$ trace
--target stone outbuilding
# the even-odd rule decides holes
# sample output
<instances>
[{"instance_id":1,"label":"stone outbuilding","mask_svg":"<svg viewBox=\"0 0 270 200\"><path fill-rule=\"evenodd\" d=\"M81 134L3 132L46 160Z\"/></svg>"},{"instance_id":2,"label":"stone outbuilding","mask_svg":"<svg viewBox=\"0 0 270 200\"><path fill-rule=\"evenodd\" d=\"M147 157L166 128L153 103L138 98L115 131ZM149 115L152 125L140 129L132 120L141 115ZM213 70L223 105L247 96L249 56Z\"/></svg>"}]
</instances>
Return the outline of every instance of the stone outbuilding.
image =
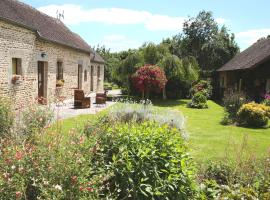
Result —
<instances>
[{"instance_id":1,"label":"stone outbuilding","mask_svg":"<svg viewBox=\"0 0 270 200\"><path fill-rule=\"evenodd\" d=\"M53 102L58 95L68 98L72 98L74 89L83 89L86 95L92 92L103 92L104 68L104 60L96 53L91 48L80 36L70 30L58 19L49 16L39 11L34 8L16 0L0 0L0 96L6 96L11 98L14 103L16 108L26 105L38 98L43 99L41 103Z\"/></svg>"}]
</instances>

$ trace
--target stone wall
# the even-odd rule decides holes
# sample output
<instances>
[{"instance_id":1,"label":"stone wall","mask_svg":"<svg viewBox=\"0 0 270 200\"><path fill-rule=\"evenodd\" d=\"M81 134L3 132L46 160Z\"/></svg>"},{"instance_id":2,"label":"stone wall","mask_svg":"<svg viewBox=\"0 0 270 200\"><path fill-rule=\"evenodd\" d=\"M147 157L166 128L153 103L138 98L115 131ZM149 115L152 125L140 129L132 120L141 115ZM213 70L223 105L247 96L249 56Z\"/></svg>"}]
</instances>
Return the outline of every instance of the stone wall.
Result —
<instances>
[{"instance_id":1,"label":"stone wall","mask_svg":"<svg viewBox=\"0 0 270 200\"><path fill-rule=\"evenodd\" d=\"M35 33L26 29L8 24L0 20L0 94L10 98L13 103L18 107L26 105L30 101L34 100L33 85L32 79L33 75L28 73L28 69L32 63L32 59L35 46L35 40L36 38ZM15 84L11 84L12 74L12 58L22 58L22 76L20 80Z\"/></svg>"},{"instance_id":2,"label":"stone wall","mask_svg":"<svg viewBox=\"0 0 270 200\"><path fill-rule=\"evenodd\" d=\"M73 90L78 87L78 65L82 65L82 72L80 75L82 88L85 92L85 94L89 94L91 87L91 66L89 53L82 52L65 46L44 41L38 38L35 32L21 27L10 24L0 20L0 94L11 98L14 103L16 108L27 105L38 97L38 61L42 61L45 62L46 74L46 98L51 102L55 100L56 88L56 79L57 61L61 61L63 64L63 77L65 81L64 86L60 89L61 95L67 98L73 98ZM12 58L20 58L22 61L22 76L15 84L11 83L12 75ZM98 91L103 91L104 67L101 66L101 74L98 81L97 72L97 67L94 67L93 79L94 87L94 92ZM87 77L84 76L86 72Z\"/></svg>"},{"instance_id":3,"label":"stone wall","mask_svg":"<svg viewBox=\"0 0 270 200\"><path fill-rule=\"evenodd\" d=\"M96 92L103 92L104 90L104 64L92 61L91 64L91 65L94 69L93 77L92 75L91 78L93 78L93 90ZM100 68L100 74L98 74L98 68Z\"/></svg>"}]
</instances>

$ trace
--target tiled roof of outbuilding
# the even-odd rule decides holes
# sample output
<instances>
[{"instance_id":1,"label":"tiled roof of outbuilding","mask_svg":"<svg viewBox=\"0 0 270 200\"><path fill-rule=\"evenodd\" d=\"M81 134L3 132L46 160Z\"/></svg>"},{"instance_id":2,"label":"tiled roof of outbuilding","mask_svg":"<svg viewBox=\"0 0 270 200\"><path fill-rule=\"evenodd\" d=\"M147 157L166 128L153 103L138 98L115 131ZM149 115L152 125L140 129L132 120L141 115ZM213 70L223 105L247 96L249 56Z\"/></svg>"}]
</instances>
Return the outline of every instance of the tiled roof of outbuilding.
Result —
<instances>
[{"instance_id":1,"label":"tiled roof of outbuilding","mask_svg":"<svg viewBox=\"0 0 270 200\"><path fill-rule=\"evenodd\" d=\"M259 41L255 43L251 46L242 52L237 55L217 71L229 71L246 69L253 68L270 59L270 38L268 37L269 38L259 40Z\"/></svg>"},{"instance_id":2,"label":"tiled roof of outbuilding","mask_svg":"<svg viewBox=\"0 0 270 200\"><path fill-rule=\"evenodd\" d=\"M52 42L60 44L67 46L90 53L90 46L78 35L69 30L61 21L55 18L49 16L26 4L15 0L0 0L0 19L8 21L22 26L37 32L40 38Z\"/></svg>"}]
</instances>

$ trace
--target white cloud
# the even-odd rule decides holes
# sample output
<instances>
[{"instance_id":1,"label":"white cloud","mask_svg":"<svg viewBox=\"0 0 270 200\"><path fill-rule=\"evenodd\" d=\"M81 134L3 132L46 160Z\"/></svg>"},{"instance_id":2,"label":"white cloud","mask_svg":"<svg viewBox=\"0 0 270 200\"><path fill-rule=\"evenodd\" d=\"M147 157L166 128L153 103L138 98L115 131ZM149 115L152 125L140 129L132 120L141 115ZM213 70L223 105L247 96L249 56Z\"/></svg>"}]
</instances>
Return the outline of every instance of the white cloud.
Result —
<instances>
[{"instance_id":1,"label":"white cloud","mask_svg":"<svg viewBox=\"0 0 270 200\"><path fill-rule=\"evenodd\" d=\"M141 46L142 42L131 39L124 35L106 35L105 37L104 35L101 45L105 45L105 46L110 48L113 51L111 52L116 52L120 51L125 50L136 48L139 48L137 47ZM94 45L99 45L97 44L96 44Z\"/></svg>"},{"instance_id":2,"label":"white cloud","mask_svg":"<svg viewBox=\"0 0 270 200\"><path fill-rule=\"evenodd\" d=\"M241 32L239 32L235 34L237 42L238 42L243 49L247 48L248 47L254 43L259 39L268 35L270 35L270 28L265 28L263 29L254 29Z\"/></svg>"},{"instance_id":3,"label":"white cloud","mask_svg":"<svg viewBox=\"0 0 270 200\"><path fill-rule=\"evenodd\" d=\"M65 18L63 22L69 25L77 24L85 22L99 22L107 24L118 24L122 25L135 24L144 24L145 28L151 31L168 31L181 30L182 26L185 19L184 17L173 17L165 15L159 15L153 14L147 11L141 11L128 9L116 8L106 8L88 9L83 9L80 5L70 4L66 4L62 5L50 5L38 8L41 11L53 17L56 17L56 12L59 11L61 12L64 11Z\"/></svg>"},{"instance_id":4,"label":"white cloud","mask_svg":"<svg viewBox=\"0 0 270 200\"><path fill-rule=\"evenodd\" d=\"M223 25L229 22L229 20L224 18L216 18L215 20L218 24Z\"/></svg>"}]
</instances>

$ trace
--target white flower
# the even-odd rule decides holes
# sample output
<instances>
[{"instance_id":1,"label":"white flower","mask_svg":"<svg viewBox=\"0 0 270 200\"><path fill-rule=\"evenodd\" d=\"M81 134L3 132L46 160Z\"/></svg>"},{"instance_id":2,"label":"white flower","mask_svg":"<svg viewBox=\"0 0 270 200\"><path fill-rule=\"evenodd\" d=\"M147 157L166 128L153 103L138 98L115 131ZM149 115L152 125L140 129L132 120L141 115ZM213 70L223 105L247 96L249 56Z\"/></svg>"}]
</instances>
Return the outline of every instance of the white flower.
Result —
<instances>
[{"instance_id":1,"label":"white flower","mask_svg":"<svg viewBox=\"0 0 270 200\"><path fill-rule=\"evenodd\" d=\"M11 168L13 170L17 167L14 165L12 165Z\"/></svg>"},{"instance_id":2,"label":"white flower","mask_svg":"<svg viewBox=\"0 0 270 200\"><path fill-rule=\"evenodd\" d=\"M62 189L61 185L56 185L53 187L57 190L63 191L62 190Z\"/></svg>"}]
</instances>

